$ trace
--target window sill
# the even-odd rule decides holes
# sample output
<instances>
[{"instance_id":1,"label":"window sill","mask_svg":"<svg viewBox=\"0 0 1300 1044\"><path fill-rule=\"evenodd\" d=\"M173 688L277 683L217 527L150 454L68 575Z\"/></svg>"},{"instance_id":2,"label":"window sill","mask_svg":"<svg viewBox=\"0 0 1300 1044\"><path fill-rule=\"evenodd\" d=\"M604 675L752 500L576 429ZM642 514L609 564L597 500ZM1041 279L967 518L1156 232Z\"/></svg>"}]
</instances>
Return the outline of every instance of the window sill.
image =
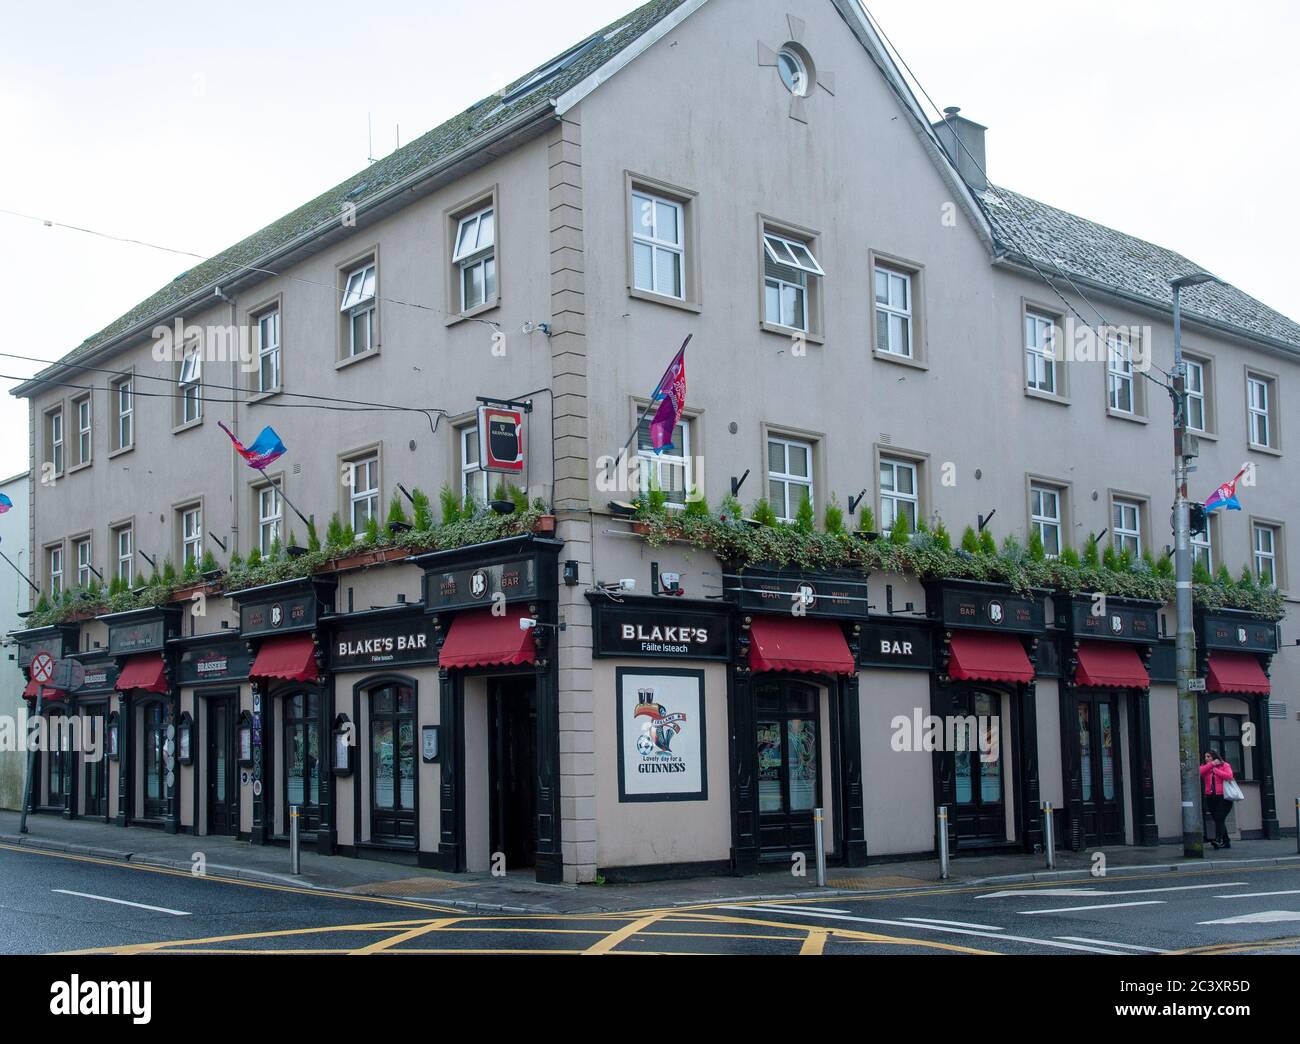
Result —
<instances>
[{"instance_id":1,"label":"window sill","mask_svg":"<svg viewBox=\"0 0 1300 1044\"><path fill-rule=\"evenodd\" d=\"M1252 442L1248 444L1248 450L1252 452L1256 452L1278 457L1283 456L1282 451L1273 447L1257 444Z\"/></svg>"},{"instance_id":2,"label":"window sill","mask_svg":"<svg viewBox=\"0 0 1300 1044\"><path fill-rule=\"evenodd\" d=\"M1194 429L1188 428L1187 433L1201 440L1214 441L1218 441L1218 437L1217 433L1209 431L1201 431Z\"/></svg>"},{"instance_id":3,"label":"window sill","mask_svg":"<svg viewBox=\"0 0 1300 1044\"><path fill-rule=\"evenodd\" d=\"M265 391L251 392L245 404L251 405L259 403L272 398L281 394L283 390L283 386Z\"/></svg>"},{"instance_id":4,"label":"window sill","mask_svg":"<svg viewBox=\"0 0 1300 1044\"><path fill-rule=\"evenodd\" d=\"M795 328L772 323L762 320L759 325L761 330L780 336L788 340L799 338L808 343L822 345L826 342L823 337L817 334Z\"/></svg>"},{"instance_id":5,"label":"window sill","mask_svg":"<svg viewBox=\"0 0 1300 1044\"><path fill-rule=\"evenodd\" d=\"M500 307L501 300L499 294L492 299L471 309L450 315L445 319L445 326L450 327L475 318Z\"/></svg>"},{"instance_id":6,"label":"window sill","mask_svg":"<svg viewBox=\"0 0 1300 1044\"><path fill-rule=\"evenodd\" d=\"M200 416L199 418L173 426L172 433L174 435L201 427L204 419Z\"/></svg>"},{"instance_id":7,"label":"window sill","mask_svg":"<svg viewBox=\"0 0 1300 1044\"><path fill-rule=\"evenodd\" d=\"M1025 397L1062 406L1071 406L1071 400L1067 397L1052 393L1046 392L1026 386L1024 390Z\"/></svg>"},{"instance_id":8,"label":"window sill","mask_svg":"<svg viewBox=\"0 0 1300 1044\"><path fill-rule=\"evenodd\" d=\"M1107 407L1107 416L1117 419L1144 425L1149 423L1149 418L1143 415L1135 413L1128 413Z\"/></svg>"},{"instance_id":9,"label":"window sill","mask_svg":"<svg viewBox=\"0 0 1300 1044\"><path fill-rule=\"evenodd\" d=\"M93 459L78 464L67 469L67 474L70 475L89 468L93 465Z\"/></svg>"},{"instance_id":10,"label":"window sill","mask_svg":"<svg viewBox=\"0 0 1300 1044\"><path fill-rule=\"evenodd\" d=\"M109 460L133 451L135 447L133 443L132 444L118 448L109 452L108 456Z\"/></svg>"},{"instance_id":11,"label":"window sill","mask_svg":"<svg viewBox=\"0 0 1300 1044\"><path fill-rule=\"evenodd\" d=\"M927 361L913 356L907 356L878 349L873 349L872 353L873 357L881 361L927 371L930 367Z\"/></svg>"},{"instance_id":12,"label":"window sill","mask_svg":"<svg viewBox=\"0 0 1300 1044\"><path fill-rule=\"evenodd\" d=\"M366 352L339 360L335 365L335 370L340 370L376 357L380 354L380 348L376 347Z\"/></svg>"},{"instance_id":13,"label":"window sill","mask_svg":"<svg viewBox=\"0 0 1300 1044\"><path fill-rule=\"evenodd\" d=\"M627 295L635 299L679 309L697 314L702 313L702 305L698 302L644 290L629 285Z\"/></svg>"}]
</instances>

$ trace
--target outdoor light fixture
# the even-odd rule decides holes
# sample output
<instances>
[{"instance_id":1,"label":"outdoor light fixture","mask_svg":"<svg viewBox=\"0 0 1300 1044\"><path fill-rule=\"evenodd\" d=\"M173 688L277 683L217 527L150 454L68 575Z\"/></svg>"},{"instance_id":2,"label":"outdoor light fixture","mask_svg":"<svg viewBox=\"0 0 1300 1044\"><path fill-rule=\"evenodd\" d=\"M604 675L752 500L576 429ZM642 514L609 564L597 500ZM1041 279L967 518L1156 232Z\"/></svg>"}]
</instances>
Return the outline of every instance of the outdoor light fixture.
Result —
<instances>
[{"instance_id":1,"label":"outdoor light fixture","mask_svg":"<svg viewBox=\"0 0 1300 1044\"><path fill-rule=\"evenodd\" d=\"M118 711L113 711L107 717L105 727L105 753L108 758L117 761L120 757L120 748L119 744L120 732L120 715Z\"/></svg>"},{"instance_id":2,"label":"outdoor light fixture","mask_svg":"<svg viewBox=\"0 0 1300 1044\"><path fill-rule=\"evenodd\" d=\"M187 711L181 714L177 728L177 755L179 762L183 765L193 765L192 735L193 731L193 720L191 714Z\"/></svg>"},{"instance_id":3,"label":"outdoor light fixture","mask_svg":"<svg viewBox=\"0 0 1300 1044\"><path fill-rule=\"evenodd\" d=\"M333 742L332 747L331 770L336 777L350 776L354 770L354 758L355 744L350 720L347 714L341 713L334 718L332 732Z\"/></svg>"},{"instance_id":4,"label":"outdoor light fixture","mask_svg":"<svg viewBox=\"0 0 1300 1044\"><path fill-rule=\"evenodd\" d=\"M250 767L254 764L253 753L253 725L251 716L248 711L242 711L239 717L237 727L238 753L238 762L241 766Z\"/></svg>"},{"instance_id":5,"label":"outdoor light fixture","mask_svg":"<svg viewBox=\"0 0 1300 1044\"><path fill-rule=\"evenodd\" d=\"M575 560L565 560L563 572L563 581L566 586L576 586L579 581L579 563Z\"/></svg>"}]
</instances>

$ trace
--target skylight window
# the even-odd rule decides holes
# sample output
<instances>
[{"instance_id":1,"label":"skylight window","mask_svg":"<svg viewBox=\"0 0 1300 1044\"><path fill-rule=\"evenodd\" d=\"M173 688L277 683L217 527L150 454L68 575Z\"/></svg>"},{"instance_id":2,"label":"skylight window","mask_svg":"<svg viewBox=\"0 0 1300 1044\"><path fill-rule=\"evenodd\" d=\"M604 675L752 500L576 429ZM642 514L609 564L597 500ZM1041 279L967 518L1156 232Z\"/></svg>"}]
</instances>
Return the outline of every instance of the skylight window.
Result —
<instances>
[{"instance_id":1,"label":"skylight window","mask_svg":"<svg viewBox=\"0 0 1300 1044\"><path fill-rule=\"evenodd\" d=\"M589 52L610 37L598 35L587 40L573 48L533 74L503 96L502 104L506 106L531 93L572 66Z\"/></svg>"}]
</instances>

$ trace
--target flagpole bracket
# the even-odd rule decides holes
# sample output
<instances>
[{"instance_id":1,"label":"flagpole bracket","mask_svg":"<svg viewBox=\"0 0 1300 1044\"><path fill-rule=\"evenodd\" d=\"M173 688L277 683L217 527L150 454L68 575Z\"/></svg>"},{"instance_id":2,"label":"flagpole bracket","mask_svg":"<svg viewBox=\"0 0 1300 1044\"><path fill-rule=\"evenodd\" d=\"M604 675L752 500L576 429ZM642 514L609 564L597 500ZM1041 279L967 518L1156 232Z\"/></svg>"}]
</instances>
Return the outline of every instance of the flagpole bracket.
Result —
<instances>
[{"instance_id":1,"label":"flagpole bracket","mask_svg":"<svg viewBox=\"0 0 1300 1044\"><path fill-rule=\"evenodd\" d=\"M533 403L531 399L525 400L511 400L491 397L477 396L476 401L483 405L500 407L510 409L518 409L530 415L533 410Z\"/></svg>"}]
</instances>

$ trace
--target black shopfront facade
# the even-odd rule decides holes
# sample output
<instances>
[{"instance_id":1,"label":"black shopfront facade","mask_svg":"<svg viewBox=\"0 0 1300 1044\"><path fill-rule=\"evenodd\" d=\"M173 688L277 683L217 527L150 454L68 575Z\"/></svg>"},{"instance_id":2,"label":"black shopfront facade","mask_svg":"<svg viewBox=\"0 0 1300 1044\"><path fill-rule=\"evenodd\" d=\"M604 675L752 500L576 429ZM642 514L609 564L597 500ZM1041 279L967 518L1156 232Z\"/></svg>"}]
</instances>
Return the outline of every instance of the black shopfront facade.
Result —
<instances>
[{"instance_id":1,"label":"black shopfront facade","mask_svg":"<svg viewBox=\"0 0 1300 1044\"><path fill-rule=\"evenodd\" d=\"M557 615L558 555L564 543L548 537L529 535L418 556L412 562L423 570L423 604L433 628L439 693L435 756L426 758L423 735L420 755L436 771L439 826L436 851L420 848L420 864L449 871L486 868L509 870L531 866L538 881L556 883L564 880L561 843L559 685L557 647L561 624ZM471 741L467 733L471 717L479 730Z\"/></svg>"},{"instance_id":2,"label":"black shopfront facade","mask_svg":"<svg viewBox=\"0 0 1300 1044\"><path fill-rule=\"evenodd\" d=\"M1057 818L1057 846L1074 850L1127 843L1148 846L1158 845L1153 759L1150 684L1164 678L1166 644L1159 633L1159 602L1119 597L1061 592L1054 595L1056 640L1059 644L1059 701L1063 802Z\"/></svg>"},{"instance_id":3,"label":"black shopfront facade","mask_svg":"<svg viewBox=\"0 0 1300 1044\"><path fill-rule=\"evenodd\" d=\"M948 850L954 854L1003 849L1033 850L1042 843L1035 663L1045 626L1044 591L1017 592L1008 587L954 579L926 581L926 613L934 627L935 668L931 675L931 714L943 727L944 741L933 754L933 777L936 824L939 805L947 807Z\"/></svg>"},{"instance_id":4,"label":"black shopfront facade","mask_svg":"<svg viewBox=\"0 0 1300 1044\"><path fill-rule=\"evenodd\" d=\"M825 842L829 854L843 865L856 866L866 862L858 669L859 637L869 617L867 577L858 570L815 571L731 566L725 569L725 596L732 610L735 644L728 676L732 826L732 869L748 873L766 862L789 862L793 852L814 852L814 808L823 807L830 821Z\"/></svg>"}]
</instances>

